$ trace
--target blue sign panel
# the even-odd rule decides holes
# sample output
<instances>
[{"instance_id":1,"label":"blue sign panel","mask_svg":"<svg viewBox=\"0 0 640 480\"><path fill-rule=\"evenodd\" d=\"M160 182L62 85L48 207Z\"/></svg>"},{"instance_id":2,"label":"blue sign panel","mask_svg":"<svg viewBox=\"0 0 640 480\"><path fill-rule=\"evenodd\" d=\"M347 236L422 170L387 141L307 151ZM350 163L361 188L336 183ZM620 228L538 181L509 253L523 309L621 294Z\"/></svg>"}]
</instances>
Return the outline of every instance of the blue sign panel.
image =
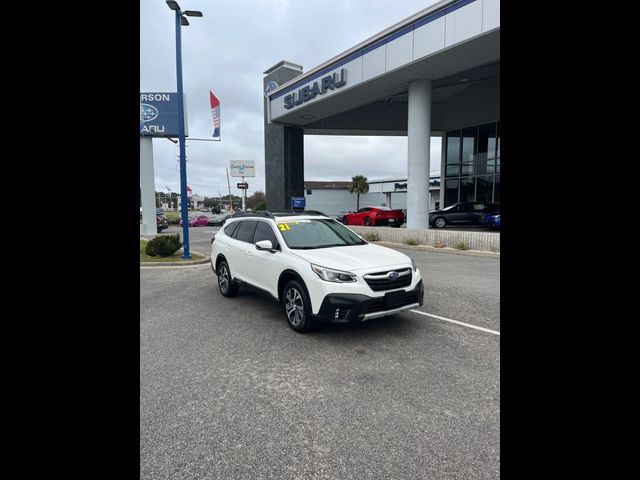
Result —
<instances>
[{"instance_id":1,"label":"blue sign panel","mask_svg":"<svg viewBox=\"0 0 640 480\"><path fill-rule=\"evenodd\" d=\"M140 135L144 136L163 137L178 137L179 133L178 110L178 98L176 92L154 92L150 93L140 93ZM187 123L185 114L185 135L187 135Z\"/></svg>"},{"instance_id":2,"label":"blue sign panel","mask_svg":"<svg viewBox=\"0 0 640 480\"><path fill-rule=\"evenodd\" d=\"M294 209L304 209L306 205L306 201L305 197L291 197L291 208Z\"/></svg>"}]
</instances>

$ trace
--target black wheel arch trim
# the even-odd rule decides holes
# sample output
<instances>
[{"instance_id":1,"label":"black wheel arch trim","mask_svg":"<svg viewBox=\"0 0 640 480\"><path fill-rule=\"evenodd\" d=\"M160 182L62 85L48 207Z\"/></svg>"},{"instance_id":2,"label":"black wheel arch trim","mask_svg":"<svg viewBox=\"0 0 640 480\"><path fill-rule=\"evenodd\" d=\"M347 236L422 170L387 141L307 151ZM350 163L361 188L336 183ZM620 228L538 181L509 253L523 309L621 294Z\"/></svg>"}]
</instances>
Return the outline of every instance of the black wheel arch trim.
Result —
<instances>
[{"instance_id":1,"label":"black wheel arch trim","mask_svg":"<svg viewBox=\"0 0 640 480\"><path fill-rule=\"evenodd\" d=\"M289 269L284 269L280 274L278 278L278 287L277 291L278 295L278 301L282 302L283 299L284 289L287 283L294 278L300 282L304 289L310 304L311 304L311 298L310 298L306 284L301 276L295 270Z\"/></svg>"}]
</instances>

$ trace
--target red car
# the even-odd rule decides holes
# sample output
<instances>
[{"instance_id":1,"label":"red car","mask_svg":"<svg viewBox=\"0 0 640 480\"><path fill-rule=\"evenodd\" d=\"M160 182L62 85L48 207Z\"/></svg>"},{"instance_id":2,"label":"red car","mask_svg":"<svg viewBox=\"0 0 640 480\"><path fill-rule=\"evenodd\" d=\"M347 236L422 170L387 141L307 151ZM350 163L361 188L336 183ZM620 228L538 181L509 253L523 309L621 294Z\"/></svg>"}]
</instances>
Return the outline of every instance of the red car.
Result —
<instances>
[{"instance_id":1,"label":"red car","mask_svg":"<svg viewBox=\"0 0 640 480\"><path fill-rule=\"evenodd\" d=\"M380 206L376 207L366 207L362 208L356 212L344 214L343 223L347 225L384 226L392 226L398 228L406 221L402 210L394 210L387 207Z\"/></svg>"},{"instance_id":2,"label":"red car","mask_svg":"<svg viewBox=\"0 0 640 480\"><path fill-rule=\"evenodd\" d=\"M188 223L190 227L208 226L209 218L205 215L199 215L201 216L193 217L189 217ZM182 226L182 220L180 220L180 226Z\"/></svg>"}]
</instances>

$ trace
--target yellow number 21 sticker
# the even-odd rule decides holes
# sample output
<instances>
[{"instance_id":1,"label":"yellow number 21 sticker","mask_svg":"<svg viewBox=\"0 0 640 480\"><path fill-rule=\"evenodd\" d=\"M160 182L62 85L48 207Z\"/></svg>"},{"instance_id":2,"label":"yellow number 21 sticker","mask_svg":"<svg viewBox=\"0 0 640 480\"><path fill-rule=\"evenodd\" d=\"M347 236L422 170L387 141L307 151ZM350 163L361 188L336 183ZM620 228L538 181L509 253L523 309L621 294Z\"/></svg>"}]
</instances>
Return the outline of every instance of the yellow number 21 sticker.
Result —
<instances>
[{"instance_id":1,"label":"yellow number 21 sticker","mask_svg":"<svg viewBox=\"0 0 640 480\"><path fill-rule=\"evenodd\" d=\"M289 225L285 223L280 223L282 224L278 224L279 230L282 231L286 231L291 230L291 229Z\"/></svg>"}]
</instances>

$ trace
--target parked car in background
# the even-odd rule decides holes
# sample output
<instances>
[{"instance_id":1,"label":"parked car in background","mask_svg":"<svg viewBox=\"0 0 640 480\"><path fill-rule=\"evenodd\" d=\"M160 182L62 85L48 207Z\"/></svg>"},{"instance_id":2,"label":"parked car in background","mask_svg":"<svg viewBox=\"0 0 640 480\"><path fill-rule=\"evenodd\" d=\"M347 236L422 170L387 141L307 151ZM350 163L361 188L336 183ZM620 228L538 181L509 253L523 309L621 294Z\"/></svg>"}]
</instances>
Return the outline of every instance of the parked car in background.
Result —
<instances>
[{"instance_id":1,"label":"parked car in background","mask_svg":"<svg viewBox=\"0 0 640 480\"><path fill-rule=\"evenodd\" d=\"M429 217L429 224L437 228L443 228L448 225L484 225L485 218L487 214L500 214L499 205L490 203L478 202L459 202L443 209L430 212Z\"/></svg>"},{"instance_id":2,"label":"parked car in background","mask_svg":"<svg viewBox=\"0 0 640 480\"><path fill-rule=\"evenodd\" d=\"M194 227L207 226L209 221L209 217L205 215L198 215L200 216L194 217L190 220L189 225L190 227Z\"/></svg>"},{"instance_id":3,"label":"parked car in background","mask_svg":"<svg viewBox=\"0 0 640 480\"><path fill-rule=\"evenodd\" d=\"M207 226L209 221L209 218L205 215L201 215L199 216L189 216L188 219L188 225L191 227ZM181 227L182 225L182 221L181 219L179 223Z\"/></svg>"},{"instance_id":4,"label":"parked car in background","mask_svg":"<svg viewBox=\"0 0 640 480\"><path fill-rule=\"evenodd\" d=\"M208 225L211 226L222 226L226 220L232 216L232 214L230 213L222 213L218 214L214 214L209 220Z\"/></svg>"},{"instance_id":5,"label":"parked car in background","mask_svg":"<svg viewBox=\"0 0 640 480\"><path fill-rule=\"evenodd\" d=\"M487 214L485 218L485 225L495 230L499 230L500 228L500 214Z\"/></svg>"},{"instance_id":6,"label":"parked car in background","mask_svg":"<svg viewBox=\"0 0 640 480\"><path fill-rule=\"evenodd\" d=\"M402 210L394 210L387 207L379 206L370 206L368 207L364 207L355 212L345 214L343 218L343 223L346 225L383 226L390 226L399 228L405 222L405 217Z\"/></svg>"},{"instance_id":7,"label":"parked car in background","mask_svg":"<svg viewBox=\"0 0 640 480\"><path fill-rule=\"evenodd\" d=\"M163 230L168 228L169 226L168 220L164 215L160 214L156 215L157 229L157 233L159 233Z\"/></svg>"},{"instance_id":8,"label":"parked car in background","mask_svg":"<svg viewBox=\"0 0 640 480\"><path fill-rule=\"evenodd\" d=\"M168 220L165 216L161 214L160 215L156 214L157 233L159 233L163 230L168 228L169 226ZM142 224L142 212L140 212L140 224Z\"/></svg>"}]
</instances>

